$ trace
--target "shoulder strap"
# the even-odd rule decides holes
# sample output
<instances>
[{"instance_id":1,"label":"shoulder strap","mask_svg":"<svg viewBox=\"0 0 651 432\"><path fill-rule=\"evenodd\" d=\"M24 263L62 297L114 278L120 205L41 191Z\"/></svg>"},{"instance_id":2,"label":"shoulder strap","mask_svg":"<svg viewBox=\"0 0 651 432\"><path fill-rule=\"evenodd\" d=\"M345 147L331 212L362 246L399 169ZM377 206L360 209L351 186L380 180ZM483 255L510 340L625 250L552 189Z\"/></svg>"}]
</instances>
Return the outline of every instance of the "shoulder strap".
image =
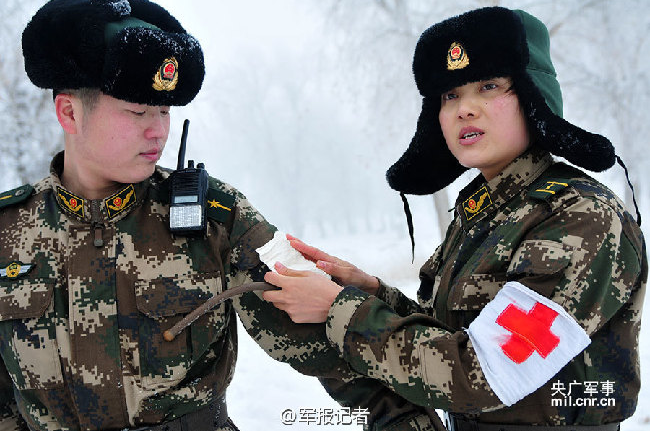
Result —
<instances>
[{"instance_id":1,"label":"shoulder strap","mask_svg":"<svg viewBox=\"0 0 651 432\"><path fill-rule=\"evenodd\" d=\"M560 163L556 163L546 170L537 180L533 182L529 188L528 196L539 201L550 201L559 193L574 183L576 178L581 176L582 173L567 165Z\"/></svg>"},{"instance_id":2,"label":"shoulder strap","mask_svg":"<svg viewBox=\"0 0 651 432\"><path fill-rule=\"evenodd\" d=\"M235 196L217 189L209 188L207 193L206 212L207 217L218 222L226 223L230 219L235 209Z\"/></svg>"},{"instance_id":3,"label":"shoulder strap","mask_svg":"<svg viewBox=\"0 0 651 432\"><path fill-rule=\"evenodd\" d=\"M0 209L5 208L24 201L33 193L34 189L30 184L26 184L19 187L5 192L0 194Z\"/></svg>"}]
</instances>

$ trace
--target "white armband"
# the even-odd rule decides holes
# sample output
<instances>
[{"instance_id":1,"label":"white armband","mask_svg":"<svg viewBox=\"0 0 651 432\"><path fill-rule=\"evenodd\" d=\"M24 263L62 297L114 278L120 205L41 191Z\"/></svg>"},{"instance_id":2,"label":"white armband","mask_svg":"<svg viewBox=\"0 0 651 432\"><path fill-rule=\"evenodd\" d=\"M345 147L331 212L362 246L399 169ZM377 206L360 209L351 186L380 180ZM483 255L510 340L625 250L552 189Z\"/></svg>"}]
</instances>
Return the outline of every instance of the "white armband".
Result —
<instances>
[{"instance_id":1,"label":"white armband","mask_svg":"<svg viewBox=\"0 0 651 432\"><path fill-rule=\"evenodd\" d=\"M494 299L487 304L467 330L486 379L492 390L505 405L510 406L542 386L572 359L589 345L590 339L581 326L558 304L517 282L507 282Z\"/></svg>"}]
</instances>

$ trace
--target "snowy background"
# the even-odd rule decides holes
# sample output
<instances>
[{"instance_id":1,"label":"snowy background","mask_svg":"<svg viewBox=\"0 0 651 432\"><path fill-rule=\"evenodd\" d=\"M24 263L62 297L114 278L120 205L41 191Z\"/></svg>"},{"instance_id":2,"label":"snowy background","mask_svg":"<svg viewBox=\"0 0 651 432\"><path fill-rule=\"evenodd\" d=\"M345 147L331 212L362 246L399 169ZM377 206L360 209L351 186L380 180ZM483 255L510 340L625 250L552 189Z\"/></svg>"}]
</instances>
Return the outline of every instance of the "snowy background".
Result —
<instances>
[{"instance_id":1,"label":"snowy background","mask_svg":"<svg viewBox=\"0 0 651 432\"><path fill-rule=\"evenodd\" d=\"M378 276L415 297L418 269L441 240L441 228L450 220L447 212L461 186L476 174L471 172L434 197L410 197L416 233L416 257L413 265L401 200L384 182L384 171L404 152L413 134L421 103L411 73L412 52L420 34L433 23L475 7L494 5L522 8L543 20L550 29L554 62L564 94L565 117L573 123L610 138L630 170L642 216L645 235L649 240L649 8L648 0L467 0L445 1L420 0L158 0L203 44L207 73L201 93L190 106L172 109L172 130L161 165L175 167L183 118L191 119L187 158L204 162L211 174L238 187L273 224ZM5 190L43 177L52 155L62 147L62 137L51 102L51 93L34 88L24 74L19 33L43 0L4 0L0 3L2 60L0 68L0 189ZM281 424L280 415L285 410L338 408L314 378L300 376L287 366L270 360L242 330L236 375L227 393L229 413L242 430L330 429L334 427L297 424L292 427ZM641 339L642 390L636 414L622 425L625 430L649 429L649 307L647 294ZM617 192L632 210L632 201L621 167L595 176Z\"/></svg>"}]
</instances>

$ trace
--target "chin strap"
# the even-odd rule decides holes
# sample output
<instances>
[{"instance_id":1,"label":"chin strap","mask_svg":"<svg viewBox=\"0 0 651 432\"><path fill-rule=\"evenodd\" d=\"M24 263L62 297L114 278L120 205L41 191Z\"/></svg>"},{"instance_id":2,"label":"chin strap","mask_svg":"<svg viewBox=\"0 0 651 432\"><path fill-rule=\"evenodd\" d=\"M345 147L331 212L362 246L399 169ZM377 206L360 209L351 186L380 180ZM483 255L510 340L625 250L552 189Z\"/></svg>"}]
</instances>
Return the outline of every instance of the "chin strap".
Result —
<instances>
[{"instance_id":1,"label":"chin strap","mask_svg":"<svg viewBox=\"0 0 651 432\"><path fill-rule=\"evenodd\" d=\"M414 261L415 246L414 231L412 216L407 199L404 193L400 192L400 195L403 202L404 210L406 216L409 234L411 242L412 250L412 265Z\"/></svg>"},{"instance_id":2,"label":"chin strap","mask_svg":"<svg viewBox=\"0 0 651 432\"><path fill-rule=\"evenodd\" d=\"M636 201L634 189L632 184L630 180L628 170L623 161L620 157L616 155L616 159L620 166L624 169L626 178L629 186L631 190L636 213L637 217L637 223L640 227L642 222L640 212Z\"/></svg>"}]
</instances>

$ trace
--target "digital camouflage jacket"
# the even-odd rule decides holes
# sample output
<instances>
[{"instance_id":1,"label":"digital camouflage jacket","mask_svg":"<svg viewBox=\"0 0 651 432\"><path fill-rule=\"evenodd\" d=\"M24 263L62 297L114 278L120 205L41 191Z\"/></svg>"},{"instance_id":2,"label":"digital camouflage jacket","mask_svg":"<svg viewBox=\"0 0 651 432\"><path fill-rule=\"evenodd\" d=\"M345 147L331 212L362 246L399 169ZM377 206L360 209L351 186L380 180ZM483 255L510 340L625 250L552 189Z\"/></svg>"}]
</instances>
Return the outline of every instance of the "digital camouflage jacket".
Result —
<instances>
[{"instance_id":1,"label":"digital camouflage jacket","mask_svg":"<svg viewBox=\"0 0 651 432\"><path fill-rule=\"evenodd\" d=\"M370 296L353 287L346 287L338 296L330 310L327 323L327 336L356 371L382 382L413 403L450 412L466 420L486 423L552 425L596 425L618 422L632 415L635 410L640 383L638 340L647 271L647 261L643 236L637 224L612 192L580 171L562 163L554 163L549 153L534 149L518 158L496 177L486 183L480 175L461 192L456 203L454 217L443 243L421 268L418 304L383 283L376 297ZM466 330L508 281L517 281L563 308L591 338L591 344L567 364L558 368L553 378L509 407L502 403L486 380L486 374ZM513 380L499 384L513 388L523 384ZM335 393L334 398L345 399L345 392Z\"/></svg>"},{"instance_id":2,"label":"digital camouflage jacket","mask_svg":"<svg viewBox=\"0 0 651 432\"><path fill-rule=\"evenodd\" d=\"M301 372L330 380L357 382L361 393L350 398L355 405L376 407L369 417L370 427L384 427L387 418L402 428L431 427L426 413L373 380L361 378L350 370L327 341L323 325L296 325L270 303L264 302L257 293L248 293L222 304L195 322L169 343L161 335L182 317L215 294L250 281L261 281L267 269L254 250L271 239L275 230L236 189L213 178L209 179L207 235L200 237L175 237L169 233L169 172L159 168L143 183L128 185L106 199L89 201L64 189L59 180L63 162L63 152L54 158L51 175L33 186L27 185L0 195L0 416L2 430L28 425L32 429L119 429L158 424L195 411L223 395L233 375L237 350L236 313L247 330L270 356L288 363Z\"/></svg>"}]
</instances>

